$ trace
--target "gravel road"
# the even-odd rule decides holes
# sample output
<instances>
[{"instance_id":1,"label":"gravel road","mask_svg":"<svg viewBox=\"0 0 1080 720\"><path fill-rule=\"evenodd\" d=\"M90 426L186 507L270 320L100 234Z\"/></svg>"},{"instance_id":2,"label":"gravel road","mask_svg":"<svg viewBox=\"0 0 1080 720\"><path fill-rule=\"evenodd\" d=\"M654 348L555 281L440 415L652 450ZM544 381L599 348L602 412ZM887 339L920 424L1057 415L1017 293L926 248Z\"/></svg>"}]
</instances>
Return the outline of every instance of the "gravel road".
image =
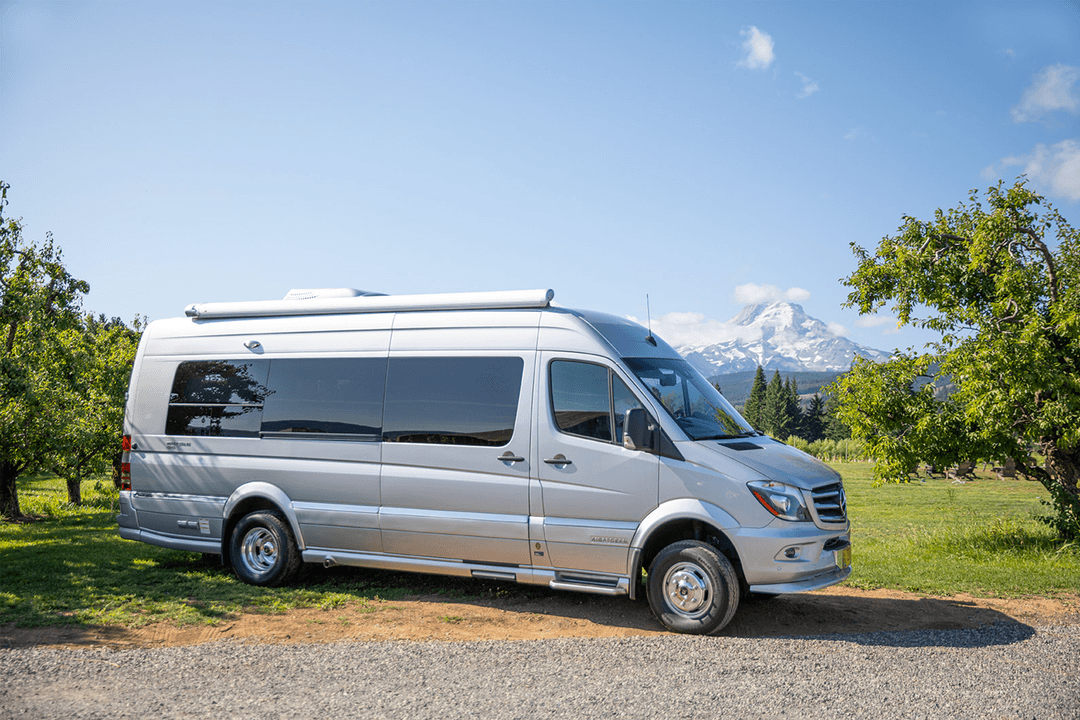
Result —
<instances>
[{"instance_id":1,"label":"gravel road","mask_svg":"<svg viewBox=\"0 0 1080 720\"><path fill-rule=\"evenodd\" d=\"M359 642L324 645L276 645L230 641L149 650L65 649L37 648L0 650L0 716L20 718L276 718L311 717L450 718L658 717L673 718L994 718L1080 718L1080 626L1032 627L1018 623L1004 623L977 629L897 632L761 639L670 636L618 638L464 642Z\"/></svg>"}]
</instances>

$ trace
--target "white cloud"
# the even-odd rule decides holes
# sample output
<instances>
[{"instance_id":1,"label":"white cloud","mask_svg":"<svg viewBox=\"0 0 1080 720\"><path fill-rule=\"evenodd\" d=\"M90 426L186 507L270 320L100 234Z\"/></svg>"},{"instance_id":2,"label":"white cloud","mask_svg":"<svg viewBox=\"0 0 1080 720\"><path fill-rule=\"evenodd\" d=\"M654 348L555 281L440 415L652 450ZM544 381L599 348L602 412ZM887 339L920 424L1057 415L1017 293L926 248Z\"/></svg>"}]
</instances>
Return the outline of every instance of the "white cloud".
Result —
<instances>
[{"instance_id":1,"label":"white cloud","mask_svg":"<svg viewBox=\"0 0 1080 720\"><path fill-rule=\"evenodd\" d=\"M1062 110L1074 114L1080 114L1080 93L1075 86L1080 79L1080 67L1058 64L1044 68L1036 77L1032 85L1026 89L1019 104L1011 109L1011 113L1015 122L1035 121L1041 119L1045 114L1058 110Z\"/></svg>"},{"instance_id":2,"label":"white cloud","mask_svg":"<svg viewBox=\"0 0 1080 720\"><path fill-rule=\"evenodd\" d=\"M801 79L803 86L801 91L798 95L799 98L806 98L820 90L818 83L802 73L796 72L795 74Z\"/></svg>"},{"instance_id":3,"label":"white cloud","mask_svg":"<svg viewBox=\"0 0 1080 720\"><path fill-rule=\"evenodd\" d=\"M855 321L856 326L863 328L873 328L882 327L881 334L886 335L898 334L900 330L897 319L891 316L871 315L869 316L860 316Z\"/></svg>"},{"instance_id":4,"label":"white cloud","mask_svg":"<svg viewBox=\"0 0 1080 720\"><path fill-rule=\"evenodd\" d=\"M865 315L857 318L855 322L856 326L863 328L874 328L889 323L896 324L896 318L889 316L871 315L867 316Z\"/></svg>"},{"instance_id":5,"label":"white cloud","mask_svg":"<svg viewBox=\"0 0 1080 720\"><path fill-rule=\"evenodd\" d=\"M845 133L844 139L851 141L864 137L866 134L865 130L861 127L855 127L850 130L846 135Z\"/></svg>"},{"instance_id":6,"label":"white cloud","mask_svg":"<svg viewBox=\"0 0 1080 720\"><path fill-rule=\"evenodd\" d=\"M990 179L996 179L1002 176L1008 168L1021 168L1018 174L1022 173L1051 197L1060 197L1073 202L1080 201L1080 140L1068 139L1051 146L1040 144L1036 145L1032 152L1026 155L1006 157L1000 161L999 166L991 166L985 170L984 175Z\"/></svg>"},{"instance_id":7,"label":"white cloud","mask_svg":"<svg viewBox=\"0 0 1080 720\"><path fill-rule=\"evenodd\" d=\"M747 30L740 31L740 35L748 37L743 43L743 47L748 55L736 65L750 69L767 69L774 60L774 44L770 35L762 32L754 25Z\"/></svg>"},{"instance_id":8,"label":"white cloud","mask_svg":"<svg viewBox=\"0 0 1080 720\"><path fill-rule=\"evenodd\" d=\"M673 312L653 319L651 325L652 331L674 347L708 345L729 340L752 341L760 339L761 329L755 329L707 318L704 314L693 312ZM632 321L645 325L643 321L634 317L628 317Z\"/></svg>"},{"instance_id":9,"label":"white cloud","mask_svg":"<svg viewBox=\"0 0 1080 720\"><path fill-rule=\"evenodd\" d=\"M826 327L831 334L837 337L846 337L848 333L848 329L844 326L835 322L829 322Z\"/></svg>"},{"instance_id":10,"label":"white cloud","mask_svg":"<svg viewBox=\"0 0 1080 720\"><path fill-rule=\"evenodd\" d=\"M775 286L769 285L759 285L748 283L736 287L733 296L735 301L742 304L756 304L786 301L799 303L808 300L811 296L810 292L802 288L794 287L785 290L781 290Z\"/></svg>"}]
</instances>

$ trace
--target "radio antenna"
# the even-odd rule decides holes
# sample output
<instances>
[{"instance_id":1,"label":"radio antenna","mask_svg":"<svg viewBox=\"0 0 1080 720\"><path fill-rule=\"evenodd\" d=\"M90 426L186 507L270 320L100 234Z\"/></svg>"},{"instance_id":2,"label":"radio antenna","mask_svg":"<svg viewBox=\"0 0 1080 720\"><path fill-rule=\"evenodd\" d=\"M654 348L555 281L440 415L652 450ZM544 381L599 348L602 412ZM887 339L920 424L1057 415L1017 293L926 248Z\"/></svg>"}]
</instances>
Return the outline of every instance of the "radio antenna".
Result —
<instances>
[{"instance_id":1,"label":"radio antenna","mask_svg":"<svg viewBox=\"0 0 1080 720\"><path fill-rule=\"evenodd\" d=\"M653 336L651 330L651 309L649 303L649 296L650 295L646 294L647 310L648 334L645 340L654 346L658 346L656 340Z\"/></svg>"}]
</instances>

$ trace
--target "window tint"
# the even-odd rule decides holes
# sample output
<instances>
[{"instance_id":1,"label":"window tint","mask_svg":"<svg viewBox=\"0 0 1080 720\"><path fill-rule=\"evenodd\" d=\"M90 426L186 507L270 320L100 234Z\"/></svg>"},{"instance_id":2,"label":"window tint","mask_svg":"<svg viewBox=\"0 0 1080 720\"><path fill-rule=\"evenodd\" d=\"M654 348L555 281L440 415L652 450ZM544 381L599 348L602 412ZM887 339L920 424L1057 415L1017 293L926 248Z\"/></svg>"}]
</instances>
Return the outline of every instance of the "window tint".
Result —
<instances>
[{"instance_id":1,"label":"window tint","mask_svg":"<svg viewBox=\"0 0 1080 720\"><path fill-rule=\"evenodd\" d=\"M387 370L386 397L383 424L384 441L496 446L508 444L513 434L524 362L521 358L492 357L474 358L463 357L433 358L391 358Z\"/></svg>"},{"instance_id":2,"label":"window tint","mask_svg":"<svg viewBox=\"0 0 1080 720\"><path fill-rule=\"evenodd\" d=\"M178 366L172 389L166 423L166 434L179 435L252 437L258 434L263 404L271 392L266 385L269 364L268 360L236 361L215 361L183 362Z\"/></svg>"},{"instance_id":3,"label":"window tint","mask_svg":"<svg viewBox=\"0 0 1080 720\"><path fill-rule=\"evenodd\" d=\"M570 361L553 361L550 366L552 405L555 421L559 429L566 433L608 442L622 443L626 410L643 407L629 388L614 372L603 366L590 363Z\"/></svg>"},{"instance_id":4,"label":"window tint","mask_svg":"<svg viewBox=\"0 0 1080 720\"><path fill-rule=\"evenodd\" d=\"M589 363L566 361L553 361L550 366L552 405L556 424L562 432L607 441L612 441L611 408L609 390L608 369L602 366Z\"/></svg>"},{"instance_id":5,"label":"window tint","mask_svg":"<svg viewBox=\"0 0 1080 720\"><path fill-rule=\"evenodd\" d=\"M383 396L386 370L386 358L288 359L271 360L269 383L273 390L264 407L261 426L263 433L312 433L356 436L348 439L378 440L381 433Z\"/></svg>"}]
</instances>

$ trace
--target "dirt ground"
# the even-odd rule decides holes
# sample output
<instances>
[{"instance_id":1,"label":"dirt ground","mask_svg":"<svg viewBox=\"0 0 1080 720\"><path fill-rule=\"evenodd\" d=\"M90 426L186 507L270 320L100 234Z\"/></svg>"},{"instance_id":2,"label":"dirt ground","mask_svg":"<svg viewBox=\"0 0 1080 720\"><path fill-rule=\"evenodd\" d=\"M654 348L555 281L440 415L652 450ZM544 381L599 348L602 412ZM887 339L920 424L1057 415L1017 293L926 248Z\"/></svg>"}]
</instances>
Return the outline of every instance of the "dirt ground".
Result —
<instances>
[{"instance_id":1,"label":"dirt ground","mask_svg":"<svg viewBox=\"0 0 1080 720\"><path fill-rule=\"evenodd\" d=\"M302 609L280 614L244 614L211 626L176 627L165 623L138 628L106 627L58 627L30 628L0 627L0 647L54 646L77 647L107 646L117 649L190 645L227 638L276 643L319 643L346 640L522 640L571 637L617 637L665 634L650 613L647 601L553 592L531 599L447 599L440 597L419 597L407 600L365 601L330 610ZM1000 622L1015 622L1030 625L1080 624L1080 594L1058 599L986 599L967 596L929 597L888 590L865 591L836 587L813 593L744 600L733 620L720 634L733 637L767 637L904 630L973 628Z\"/></svg>"}]
</instances>

